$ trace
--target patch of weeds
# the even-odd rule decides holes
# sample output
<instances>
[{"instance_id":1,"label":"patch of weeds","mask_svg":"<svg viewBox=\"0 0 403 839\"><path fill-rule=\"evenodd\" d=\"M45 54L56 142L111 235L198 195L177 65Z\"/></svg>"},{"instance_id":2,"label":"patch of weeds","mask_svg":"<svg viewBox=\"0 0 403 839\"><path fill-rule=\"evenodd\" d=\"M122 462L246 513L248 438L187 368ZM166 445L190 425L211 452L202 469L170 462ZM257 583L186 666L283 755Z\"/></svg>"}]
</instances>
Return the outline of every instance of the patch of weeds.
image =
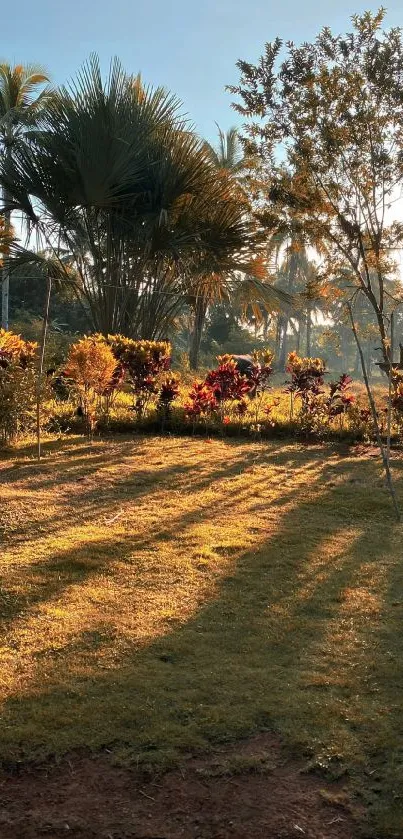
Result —
<instances>
[{"instance_id":1,"label":"patch of weeds","mask_svg":"<svg viewBox=\"0 0 403 839\"><path fill-rule=\"evenodd\" d=\"M270 755L265 753L256 755L236 755L219 762L215 762L209 766L197 769L197 773L201 776L208 778L221 777L228 777L246 774L259 774L263 775L272 773L278 766L279 762Z\"/></svg>"},{"instance_id":2,"label":"patch of weeds","mask_svg":"<svg viewBox=\"0 0 403 839\"><path fill-rule=\"evenodd\" d=\"M332 782L342 779L347 773L347 768L343 763L340 758L333 756L328 757L312 758L303 770L307 774L316 774L324 778L328 781Z\"/></svg>"}]
</instances>

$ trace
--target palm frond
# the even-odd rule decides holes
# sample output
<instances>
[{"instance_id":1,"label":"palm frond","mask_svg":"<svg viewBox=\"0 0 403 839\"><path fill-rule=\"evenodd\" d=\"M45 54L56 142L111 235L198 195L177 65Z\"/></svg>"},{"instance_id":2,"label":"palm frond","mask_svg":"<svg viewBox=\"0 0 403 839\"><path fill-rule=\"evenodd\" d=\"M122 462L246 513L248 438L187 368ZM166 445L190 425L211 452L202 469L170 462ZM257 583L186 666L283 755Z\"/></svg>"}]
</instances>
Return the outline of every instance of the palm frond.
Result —
<instances>
[{"instance_id":1,"label":"palm frond","mask_svg":"<svg viewBox=\"0 0 403 839\"><path fill-rule=\"evenodd\" d=\"M152 337L163 330L197 282L204 282L205 293L215 294L221 282L221 293L228 294L236 276L252 274L265 247L239 193L236 181L206 153L206 145L195 136L182 114L180 101L162 88L150 89L126 73L117 58L112 62L107 80L103 79L98 58L92 55L75 80L46 99L28 143L15 144L12 156L0 161L0 183L5 189L8 209L20 208L47 247L63 274L58 255L61 247L68 251L78 284L91 311L94 327L100 331L119 331ZM249 281L256 301L260 292L261 305L279 305L282 293L270 291L264 273ZM235 130L222 137L223 148L234 159L236 140ZM27 251L26 259L34 259Z\"/></svg>"}]
</instances>

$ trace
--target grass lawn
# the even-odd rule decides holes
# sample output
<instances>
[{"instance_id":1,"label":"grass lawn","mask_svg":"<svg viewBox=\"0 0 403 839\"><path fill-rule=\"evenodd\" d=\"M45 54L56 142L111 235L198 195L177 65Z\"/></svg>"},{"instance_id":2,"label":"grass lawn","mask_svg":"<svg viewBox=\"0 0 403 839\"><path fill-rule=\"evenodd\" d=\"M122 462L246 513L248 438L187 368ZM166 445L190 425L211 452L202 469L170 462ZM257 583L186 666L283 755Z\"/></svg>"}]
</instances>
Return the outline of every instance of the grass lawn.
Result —
<instances>
[{"instance_id":1,"label":"grass lawn","mask_svg":"<svg viewBox=\"0 0 403 839\"><path fill-rule=\"evenodd\" d=\"M183 753L204 749L258 730L275 730L314 767L323 767L336 777L346 772L352 788L368 806L375 836L403 836L403 585L402 526L394 523L378 460L317 446L196 439L154 438L121 439L89 445L79 437L48 443L42 464L35 463L29 450L21 448L0 462L1 610L0 683L1 699L0 756L3 762L45 758L78 748L109 749L117 760L168 766ZM403 461L396 461L396 478L403 479Z\"/></svg>"}]
</instances>

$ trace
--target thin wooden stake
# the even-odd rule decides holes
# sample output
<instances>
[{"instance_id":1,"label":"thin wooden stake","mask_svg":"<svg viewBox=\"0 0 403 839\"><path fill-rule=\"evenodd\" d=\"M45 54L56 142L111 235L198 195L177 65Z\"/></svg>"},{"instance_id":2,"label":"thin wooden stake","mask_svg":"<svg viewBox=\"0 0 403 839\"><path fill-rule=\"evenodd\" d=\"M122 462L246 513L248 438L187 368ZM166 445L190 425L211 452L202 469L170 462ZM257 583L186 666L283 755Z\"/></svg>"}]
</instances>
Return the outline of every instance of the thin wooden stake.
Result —
<instances>
[{"instance_id":1,"label":"thin wooden stake","mask_svg":"<svg viewBox=\"0 0 403 839\"><path fill-rule=\"evenodd\" d=\"M388 488L390 492L397 521L400 522L401 518L395 490L390 470L389 463L385 449L383 445L377 416L376 407L372 391L370 387L363 352L358 336L351 305L349 302L347 305L353 333L360 359L363 376L373 419L376 435L378 445L380 450L385 471Z\"/></svg>"},{"instance_id":2,"label":"thin wooden stake","mask_svg":"<svg viewBox=\"0 0 403 839\"><path fill-rule=\"evenodd\" d=\"M45 307L42 331L40 350L40 355L37 379L36 408L36 424L37 446L37 460L41 461L41 389L46 341L48 326L51 290L52 286L52 281L48 272L48 274Z\"/></svg>"},{"instance_id":3,"label":"thin wooden stake","mask_svg":"<svg viewBox=\"0 0 403 839\"><path fill-rule=\"evenodd\" d=\"M388 376L388 400L387 423L387 448L386 452L389 465L390 463L391 435L392 411L392 373L394 349L394 312L391 313L390 336L390 352Z\"/></svg>"}]
</instances>

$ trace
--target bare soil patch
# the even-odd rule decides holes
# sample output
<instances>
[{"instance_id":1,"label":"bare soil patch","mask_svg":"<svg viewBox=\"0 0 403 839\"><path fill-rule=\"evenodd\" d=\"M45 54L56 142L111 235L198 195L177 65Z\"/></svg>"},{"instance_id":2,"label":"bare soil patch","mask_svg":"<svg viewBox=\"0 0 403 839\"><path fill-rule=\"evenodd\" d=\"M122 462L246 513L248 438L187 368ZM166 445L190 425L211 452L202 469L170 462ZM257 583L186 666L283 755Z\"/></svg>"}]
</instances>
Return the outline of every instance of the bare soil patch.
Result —
<instances>
[{"instance_id":1,"label":"bare soil patch","mask_svg":"<svg viewBox=\"0 0 403 839\"><path fill-rule=\"evenodd\" d=\"M23 768L17 773L4 773L0 776L1 792L0 833L2 839L29 839L71 837L79 839L182 839L291 839L298 837L309 839L353 839L357 834L349 803L348 793L341 782L329 784L319 777L303 771L303 765L285 754L278 739L268 734L262 734L234 746L223 748L203 758L188 758L178 770L170 771L162 776L146 777L135 770L114 766L108 755L86 756L71 755L56 766L49 763L40 767Z\"/></svg>"}]
</instances>

